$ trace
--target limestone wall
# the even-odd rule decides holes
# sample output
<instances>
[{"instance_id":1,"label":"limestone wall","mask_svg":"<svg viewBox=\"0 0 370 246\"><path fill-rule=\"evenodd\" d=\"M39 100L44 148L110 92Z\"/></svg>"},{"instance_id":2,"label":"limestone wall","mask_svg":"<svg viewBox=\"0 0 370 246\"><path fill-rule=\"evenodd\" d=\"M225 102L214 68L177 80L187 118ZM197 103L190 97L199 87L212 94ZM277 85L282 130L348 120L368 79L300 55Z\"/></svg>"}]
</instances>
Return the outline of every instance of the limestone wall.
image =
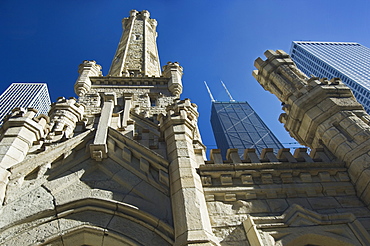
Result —
<instances>
[{"instance_id":1,"label":"limestone wall","mask_svg":"<svg viewBox=\"0 0 370 246\"><path fill-rule=\"evenodd\" d=\"M315 216L342 215L348 220L345 222L333 219L330 223L338 223L347 228L347 223L352 220L349 214L353 214L357 221L369 232L370 228L370 211L356 195L356 191L349 177L347 168L343 162L331 162L322 149L313 150L308 154L305 149L296 149L293 155L288 149L281 149L277 155L273 154L272 149L265 149L260 157L256 155L254 149L247 149L243 160L238 157L236 149L229 149L226 160L222 160L219 150L211 150L211 159L199 167L199 173L201 177L205 196L213 230L222 245L255 245L251 235L247 235L249 229L244 225L255 217L261 219L270 219L260 227L279 233L279 226L286 229L290 224L277 219L280 215L285 218L288 210L300 210L306 219L311 212ZM308 220L299 224L299 228L314 230L314 224L318 231L325 230L330 234L330 228L317 229L328 222L322 222ZM260 233L266 237L273 243L283 243L288 240L288 236L274 238L268 233ZM346 242L344 238L348 236L344 231L339 237ZM287 230L285 234L291 234L295 230Z\"/></svg>"}]
</instances>

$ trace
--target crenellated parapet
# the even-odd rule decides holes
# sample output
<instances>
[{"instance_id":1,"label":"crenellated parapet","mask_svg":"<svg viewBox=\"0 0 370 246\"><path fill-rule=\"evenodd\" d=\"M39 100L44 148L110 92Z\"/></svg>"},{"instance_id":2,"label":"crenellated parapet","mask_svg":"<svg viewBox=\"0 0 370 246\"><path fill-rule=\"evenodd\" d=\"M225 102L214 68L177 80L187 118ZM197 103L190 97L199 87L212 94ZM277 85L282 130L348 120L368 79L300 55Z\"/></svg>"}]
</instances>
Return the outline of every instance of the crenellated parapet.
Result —
<instances>
[{"instance_id":1,"label":"crenellated parapet","mask_svg":"<svg viewBox=\"0 0 370 246\"><path fill-rule=\"evenodd\" d=\"M91 84L90 77L97 76L101 76L102 74L101 69L103 68L99 65L95 63L97 62L93 61L84 60L82 64L80 64L78 70L79 76L75 83L74 88L75 92L78 96L82 96L89 92L91 88Z\"/></svg>"},{"instance_id":2,"label":"crenellated parapet","mask_svg":"<svg viewBox=\"0 0 370 246\"><path fill-rule=\"evenodd\" d=\"M361 105L355 99L350 89L337 78L329 80L325 78L320 79L315 77L309 78L303 75L296 67L290 58L285 52L279 50L275 52L270 50L265 52L267 58L264 62L260 57L256 60L255 65L258 70L253 72L254 76L264 88L277 96L281 102L282 101L284 113L280 116L280 120L291 135L299 142L304 145L314 148L324 148L328 154L332 153L335 158L346 163L351 180L355 183L358 196L362 198L368 206L370 202L369 194L370 190L370 170L370 155L368 154L370 143L370 128L369 124L370 116L366 113Z\"/></svg>"},{"instance_id":3,"label":"crenellated parapet","mask_svg":"<svg viewBox=\"0 0 370 246\"><path fill-rule=\"evenodd\" d=\"M83 104L78 103L76 99L74 98L67 99L63 97L59 97L56 102L52 104L49 113L51 130L48 136L48 140L55 141L60 140L62 137L67 138L71 138L76 127L76 123L82 121L85 108Z\"/></svg>"},{"instance_id":4,"label":"crenellated parapet","mask_svg":"<svg viewBox=\"0 0 370 246\"><path fill-rule=\"evenodd\" d=\"M323 148L319 148L311 150L308 154L308 148L299 148L295 149L293 154L291 153L289 148L283 148L279 150L277 154L275 154L273 148L264 148L259 156L256 152L256 149L245 149L244 151L243 160L238 153L238 149L227 149L226 160L221 154L220 149L210 149L210 159L204 163L209 164L229 164L252 163L270 163L285 162L294 163L307 162L311 163L320 162L331 162L330 158L324 150Z\"/></svg>"},{"instance_id":5,"label":"crenellated parapet","mask_svg":"<svg viewBox=\"0 0 370 246\"><path fill-rule=\"evenodd\" d=\"M369 211L366 205L362 203L356 195L356 190L350 179L347 168L344 162L330 160L323 149L312 149L309 154L305 148L296 149L292 155L289 149L279 149L278 154L274 154L271 149L264 149L259 157L257 156L254 149L246 149L244 157L240 158L236 149L228 149L226 160L222 160L219 150L211 150L210 160L199 166L198 170L201 180L209 214L212 218L211 222L214 234L220 239L226 238L231 241L236 241L235 245L241 245L242 240L248 240L251 245L276 245L268 242L277 242L287 235L295 235L292 229L296 228L305 231L308 224L310 229L322 232L326 230L330 232L334 224L355 223L361 228L361 221L369 221ZM298 206L306 209L305 214L298 214L296 224L291 222L281 222L279 218L285 218L291 209ZM317 219L310 221L309 214L329 220L322 222ZM258 218L264 220L263 226L256 226ZM281 232L283 237L276 237L270 236ZM328 225L328 229L323 230L322 225ZM254 236L263 234L265 229L267 236ZM294 224L292 228L287 229L290 224ZM362 228L364 235L368 235L366 231ZM251 217L257 221L250 222ZM230 231L235 232L231 238ZM255 235L250 235L254 229ZM244 228L239 225L243 222ZM328 214L333 214L331 218Z\"/></svg>"},{"instance_id":6,"label":"crenellated parapet","mask_svg":"<svg viewBox=\"0 0 370 246\"><path fill-rule=\"evenodd\" d=\"M203 187L205 188L207 201L214 201L216 200L226 202L241 200L266 199L274 199L302 197L309 197L331 195L354 195L355 191L351 183L344 163L340 162L332 162L326 154L323 149L314 149L308 154L306 148L299 148L295 150L293 155L288 148L280 149L277 155L272 150L268 148L263 150L260 156L256 154L255 149L245 149L243 160L239 157L237 149L228 149L226 160L222 160L220 149L212 149L210 153L210 160L199 167L199 173L201 177Z\"/></svg>"}]
</instances>

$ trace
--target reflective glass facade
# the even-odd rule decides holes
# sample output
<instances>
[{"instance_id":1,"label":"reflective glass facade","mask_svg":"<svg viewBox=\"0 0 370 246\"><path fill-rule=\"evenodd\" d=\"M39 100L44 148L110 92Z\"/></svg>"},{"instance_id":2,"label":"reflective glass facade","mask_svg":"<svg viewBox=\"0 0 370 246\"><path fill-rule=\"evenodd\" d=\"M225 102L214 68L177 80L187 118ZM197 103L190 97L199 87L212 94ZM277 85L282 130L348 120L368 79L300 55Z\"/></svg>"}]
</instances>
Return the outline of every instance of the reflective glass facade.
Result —
<instances>
[{"instance_id":1,"label":"reflective glass facade","mask_svg":"<svg viewBox=\"0 0 370 246\"><path fill-rule=\"evenodd\" d=\"M247 102L212 102L211 123L217 146L221 151L224 158L226 157L227 148L235 148L239 150L239 155L243 156L245 148L255 148L257 153L261 153L262 149L267 148L273 148L275 153L279 149L284 147Z\"/></svg>"},{"instance_id":2,"label":"reflective glass facade","mask_svg":"<svg viewBox=\"0 0 370 246\"><path fill-rule=\"evenodd\" d=\"M330 79L334 77L339 77L347 86L351 88L355 97L364 107L367 112L370 113L370 49L358 43L346 42L315 42L293 41L290 52L292 58L300 70L309 76L324 77Z\"/></svg>"},{"instance_id":3,"label":"reflective glass facade","mask_svg":"<svg viewBox=\"0 0 370 246\"><path fill-rule=\"evenodd\" d=\"M0 125L2 124L5 116L11 112L13 108L19 107L30 108L34 108L38 110L38 114L43 114L47 115L50 108L51 103L49 94L47 86L45 83L12 83L0 96Z\"/></svg>"}]
</instances>

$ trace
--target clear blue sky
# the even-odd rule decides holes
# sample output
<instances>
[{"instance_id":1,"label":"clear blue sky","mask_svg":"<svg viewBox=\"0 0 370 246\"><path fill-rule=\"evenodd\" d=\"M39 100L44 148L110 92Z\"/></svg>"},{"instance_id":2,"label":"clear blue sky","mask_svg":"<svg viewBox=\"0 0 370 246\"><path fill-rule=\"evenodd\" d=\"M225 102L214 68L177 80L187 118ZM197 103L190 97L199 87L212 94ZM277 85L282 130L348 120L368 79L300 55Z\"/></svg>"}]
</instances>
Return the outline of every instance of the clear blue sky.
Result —
<instances>
[{"instance_id":1,"label":"clear blue sky","mask_svg":"<svg viewBox=\"0 0 370 246\"><path fill-rule=\"evenodd\" d=\"M182 98L189 98L198 105L200 115L199 122L203 141L209 149L215 147L209 121L211 101L202 81L207 81L216 99L227 102L228 98L219 81L224 80L234 98L239 101L248 101L259 115L283 143L294 142L285 131L282 124L278 123L278 117L282 111L279 101L256 82L252 76L253 62L268 49L289 51L292 40L333 41L347 41L358 42L370 48L370 1L344 0L215 0L211 1L199 0L142 0L111 0L107 1L89 0L67 0L63 1L43 0L0 0L0 92L13 82L47 82L53 102L58 96L70 97L75 96L73 86L78 75L77 70L79 64L84 60L96 60L103 68L103 76L107 73L122 31L121 19L128 16L131 9L150 10L151 17L158 20L158 47L162 66L169 61L178 61L184 69Z\"/></svg>"}]
</instances>

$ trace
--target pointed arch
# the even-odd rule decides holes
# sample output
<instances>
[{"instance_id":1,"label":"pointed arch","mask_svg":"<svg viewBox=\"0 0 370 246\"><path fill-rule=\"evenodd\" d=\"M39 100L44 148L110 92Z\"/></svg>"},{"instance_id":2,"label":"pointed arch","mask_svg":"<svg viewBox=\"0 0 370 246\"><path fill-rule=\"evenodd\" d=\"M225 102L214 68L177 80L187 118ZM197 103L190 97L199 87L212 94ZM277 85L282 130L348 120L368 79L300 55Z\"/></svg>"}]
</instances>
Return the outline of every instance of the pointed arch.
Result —
<instances>
[{"instance_id":1,"label":"pointed arch","mask_svg":"<svg viewBox=\"0 0 370 246\"><path fill-rule=\"evenodd\" d=\"M87 198L76 200L57 207L54 214L49 210L18 221L0 232L0 244L5 245L11 242L12 245L89 245L93 246L100 245L172 245L174 232L172 227L155 217L129 204L94 198Z\"/></svg>"}]
</instances>

